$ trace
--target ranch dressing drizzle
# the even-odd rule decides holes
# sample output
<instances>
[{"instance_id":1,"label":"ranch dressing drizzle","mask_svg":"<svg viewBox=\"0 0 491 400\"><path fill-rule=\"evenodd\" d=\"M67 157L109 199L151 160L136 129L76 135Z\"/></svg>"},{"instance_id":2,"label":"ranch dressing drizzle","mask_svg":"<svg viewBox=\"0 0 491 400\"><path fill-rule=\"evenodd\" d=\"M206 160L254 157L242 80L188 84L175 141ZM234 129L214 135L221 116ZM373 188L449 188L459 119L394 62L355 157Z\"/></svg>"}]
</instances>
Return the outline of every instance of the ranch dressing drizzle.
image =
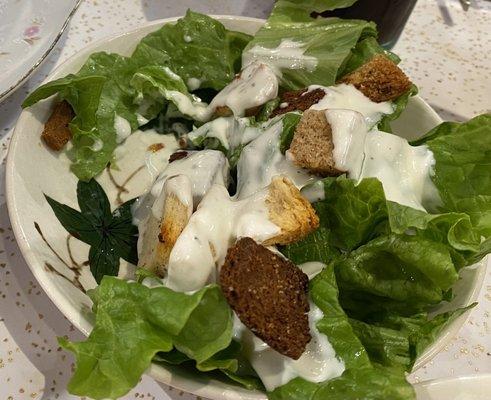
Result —
<instances>
[{"instance_id":1,"label":"ranch dressing drizzle","mask_svg":"<svg viewBox=\"0 0 491 400\"><path fill-rule=\"evenodd\" d=\"M411 146L406 140L395 135L377 131L372 131L367 136L365 144L365 160L359 180L368 177L376 177L381 181L387 199L420 210L425 211L424 205L437 204L439 200L439 194L431 179L435 162L433 154L426 145L418 146Z\"/></svg>"},{"instance_id":2,"label":"ranch dressing drizzle","mask_svg":"<svg viewBox=\"0 0 491 400\"><path fill-rule=\"evenodd\" d=\"M279 175L283 175L287 177L299 188L318 179L317 177L311 174L306 170L295 166L289 157L282 154L280 150L280 137L283 127L282 121L279 120L274 123L259 136L245 147L242 151L237 166L237 198L242 199L269 185L273 177Z\"/></svg>"},{"instance_id":3,"label":"ranch dressing drizzle","mask_svg":"<svg viewBox=\"0 0 491 400\"><path fill-rule=\"evenodd\" d=\"M190 178L193 198L193 203L196 207L213 183L217 183L224 186L228 185L229 173L229 167L228 162L224 155L220 151L212 150L205 150L194 152L187 152L188 156L182 159L176 160L166 166L159 175L146 195L139 198L135 203L132 210L133 216L133 223L139 227L139 232L143 232L145 222L148 216L149 212L153 213L155 218L161 218L161 213L162 209L156 204L156 200L161 197L161 193L165 183L170 177L178 175L184 175Z\"/></svg>"},{"instance_id":4,"label":"ranch dressing drizzle","mask_svg":"<svg viewBox=\"0 0 491 400\"><path fill-rule=\"evenodd\" d=\"M227 190L223 185L213 184L204 197L176 242L171 252L167 271L166 286L176 291L187 292L198 290L207 284L216 281L218 271L224 261L228 249L239 237L251 237L259 243L280 233L280 228L268 220L268 210L265 202L268 192L267 188L246 199L237 202L231 199Z\"/></svg>"},{"instance_id":5,"label":"ranch dressing drizzle","mask_svg":"<svg viewBox=\"0 0 491 400\"><path fill-rule=\"evenodd\" d=\"M118 144L123 142L132 132L131 126L129 121L122 117L116 114L115 113L114 124L114 128L116 132L116 140Z\"/></svg>"},{"instance_id":6,"label":"ranch dressing drizzle","mask_svg":"<svg viewBox=\"0 0 491 400\"><path fill-rule=\"evenodd\" d=\"M314 203L325 199L325 193L324 184L322 180L319 180L302 188L301 193L310 203Z\"/></svg>"},{"instance_id":7,"label":"ranch dressing drizzle","mask_svg":"<svg viewBox=\"0 0 491 400\"><path fill-rule=\"evenodd\" d=\"M256 45L243 52L242 57L242 65L248 66L251 63L259 61L269 65L270 67L274 69L277 75L281 77L281 69L304 69L310 72L314 71L318 63L317 57L305 55L305 44L302 42L293 41L292 39L282 39L276 48L267 48L260 45Z\"/></svg>"},{"instance_id":8,"label":"ranch dressing drizzle","mask_svg":"<svg viewBox=\"0 0 491 400\"><path fill-rule=\"evenodd\" d=\"M308 314L310 331L312 337L304 352L298 360L294 360L275 351L255 335L244 325L240 321L234 313L233 337L243 344L246 356L268 391L272 390L287 383L293 379L299 377L311 382L322 382L340 376L345 369L344 362L336 357L335 351L326 336L318 331L316 324L323 317L323 313L314 303L310 301L310 310Z\"/></svg>"},{"instance_id":9,"label":"ranch dressing drizzle","mask_svg":"<svg viewBox=\"0 0 491 400\"><path fill-rule=\"evenodd\" d=\"M270 121L255 126L251 126L251 118L220 117L215 119L188 133L188 138L193 142L197 142L202 139L207 138L214 138L218 139L224 148L228 150L233 149L250 142L259 136L263 131L269 127Z\"/></svg>"},{"instance_id":10,"label":"ranch dressing drizzle","mask_svg":"<svg viewBox=\"0 0 491 400\"><path fill-rule=\"evenodd\" d=\"M257 62L253 62L245 67L230 83L215 96L211 102L209 107L214 110L218 107L226 106L232 111L234 115L240 117L245 115L246 110L259 106L274 98L278 95L278 80L273 70L266 65Z\"/></svg>"},{"instance_id":11,"label":"ranch dressing drizzle","mask_svg":"<svg viewBox=\"0 0 491 400\"><path fill-rule=\"evenodd\" d=\"M372 127L380 120L383 115L392 113L394 109L391 102L386 102L376 103L372 101L352 85L344 84L338 84L338 85L327 87L316 85L312 85L308 87L308 92L321 88L325 93L325 97L315 104L310 107L310 109L318 110L333 109L344 109L356 111L363 115L368 127Z\"/></svg>"},{"instance_id":12,"label":"ranch dressing drizzle","mask_svg":"<svg viewBox=\"0 0 491 400\"><path fill-rule=\"evenodd\" d=\"M340 171L347 171L350 178L357 179L360 175L364 159L364 151L365 141L367 134L367 128L363 116L358 112L347 110L342 110L334 109L325 111L326 118L331 127L332 137L334 147L333 152L333 157L335 161L335 167Z\"/></svg>"},{"instance_id":13,"label":"ranch dressing drizzle","mask_svg":"<svg viewBox=\"0 0 491 400\"><path fill-rule=\"evenodd\" d=\"M426 145L418 146L411 146L405 139L395 135L375 130L368 132L360 114L354 111L330 109L325 111L326 117L331 126L334 148L333 155L337 169L347 172L348 177L359 182L365 178L378 178L381 182L387 199L419 210L425 210L424 204L431 206L439 202L438 192L431 179L435 162L433 154Z\"/></svg>"}]
</instances>

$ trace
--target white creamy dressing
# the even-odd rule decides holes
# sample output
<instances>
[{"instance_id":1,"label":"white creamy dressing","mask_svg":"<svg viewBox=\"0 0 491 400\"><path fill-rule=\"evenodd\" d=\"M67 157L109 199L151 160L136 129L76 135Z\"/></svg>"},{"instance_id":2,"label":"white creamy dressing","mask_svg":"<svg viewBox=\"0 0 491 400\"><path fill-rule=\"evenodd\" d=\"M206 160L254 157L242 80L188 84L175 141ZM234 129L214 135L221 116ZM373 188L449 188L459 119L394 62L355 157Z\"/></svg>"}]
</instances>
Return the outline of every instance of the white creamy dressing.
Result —
<instances>
[{"instance_id":1,"label":"white creamy dressing","mask_svg":"<svg viewBox=\"0 0 491 400\"><path fill-rule=\"evenodd\" d=\"M170 188L183 204L191 204L196 207L209 189L214 183L224 186L228 185L229 173L228 161L221 152L213 150L204 150L199 152L188 152L188 157L168 163L168 156L165 164L158 170L159 174L156 180L152 180L151 184L147 186L147 190L145 194L137 199L132 208L133 224L137 226L139 232L138 249L140 253L143 238L149 218L161 219L166 193L169 189L167 182L175 177L179 177ZM191 203L186 200L191 195ZM179 186L183 182L181 188Z\"/></svg>"},{"instance_id":2,"label":"white creamy dressing","mask_svg":"<svg viewBox=\"0 0 491 400\"><path fill-rule=\"evenodd\" d=\"M322 180L319 180L315 182L306 186L301 189L301 193L310 203L314 203L325 199L325 193L324 184Z\"/></svg>"},{"instance_id":3,"label":"white creamy dressing","mask_svg":"<svg viewBox=\"0 0 491 400\"><path fill-rule=\"evenodd\" d=\"M365 160L359 180L368 177L375 177L381 180L387 200L425 211L425 205L437 203L439 197L438 192L431 179L435 162L433 154L426 145L418 146L411 146L406 140L395 135L377 131L371 131L367 136L365 144Z\"/></svg>"},{"instance_id":4,"label":"white creamy dressing","mask_svg":"<svg viewBox=\"0 0 491 400\"><path fill-rule=\"evenodd\" d=\"M324 263L316 261L312 261L310 262L306 262L297 266L308 276L309 280L313 279L316 275L320 273L326 266Z\"/></svg>"},{"instance_id":5,"label":"white creamy dressing","mask_svg":"<svg viewBox=\"0 0 491 400\"><path fill-rule=\"evenodd\" d=\"M333 109L344 109L356 111L363 115L367 124L371 129L381 118L385 114L391 114L394 109L391 102L386 102L376 103L372 101L352 85L344 84L338 84L338 85L327 87L316 85L312 85L308 87L308 92L320 88L325 92L325 97L315 104L310 107L310 109L318 110Z\"/></svg>"},{"instance_id":6,"label":"white creamy dressing","mask_svg":"<svg viewBox=\"0 0 491 400\"><path fill-rule=\"evenodd\" d=\"M218 139L226 150L234 149L241 145L247 144L259 136L263 130L267 128L270 124L264 123L258 126L251 126L251 120L247 118L219 117L188 133L188 137L191 141L195 142L204 137L212 137Z\"/></svg>"},{"instance_id":7,"label":"white creamy dressing","mask_svg":"<svg viewBox=\"0 0 491 400\"><path fill-rule=\"evenodd\" d=\"M95 141L94 142L91 147L90 147L93 152L98 152L102 150L104 144L102 140L98 138L97 138L93 140Z\"/></svg>"},{"instance_id":8,"label":"white creamy dressing","mask_svg":"<svg viewBox=\"0 0 491 400\"><path fill-rule=\"evenodd\" d=\"M191 36L187 35L185 35L184 34L183 39L186 43L190 43L192 40Z\"/></svg>"},{"instance_id":9,"label":"white creamy dressing","mask_svg":"<svg viewBox=\"0 0 491 400\"><path fill-rule=\"evenodd\" d=\"M142 115L138 113L136 114L138 125L141 126L142 126L149 122L149 120Z\"/></svg>"},{"instance_id":10,"label":"white creamy dressing","mask_svg":"<svg viewBox=\"0 0 491 400\"><path fill-rule=\"evenodd\" d=\"M273 124L254 140L244 147L240 155L237 167L237 198L242 199L269 185L273 177L279 175L283 175L289 178L299 189L308 184L318 179L318 178L307 171L294 165L291 159L282 154L280 150L280 137L283 127L282 121L280 120Z\"/></svg>"},{"instance_id":11,"label":"white creamy dressing","mask_svg":"<svg viewBox=\"0 0 491 400\"><path fill-rule=\"evenodd\" d=\"M268 211L265 200L268 193L268 188L246 199L239 201L231 199L225 186L218 184L213 184L201 201L198 207L174 245L170 255L165 283L167 287L180 292L190 292L198 290L209 283L216 282L218 272L225 259L228 248L240 237L251 237L259 243L280 233L280 228L268 220Z\"/></svg>"},{"instance_id":12,"label":"white creamy dressing","mask_svg":"<svg viewBox=\"0 0 491 400\"><path fill-rule=\"evenodd\" d=\"M190 91L193 91L199 88L201 84L201 80L197 78L192 77L187 80L187 86Z\"/></svg>"},{"instance_id":13,"label":"white creamy dressing","mask_svg":"<svg viewBox=\"0 0 491 400\"><path fill-rule=\"evenodd\" d=\"M254 62L248 65L223 89L214 97L210 104L210 108L214 111L217 107L226 106L231 109L234 115L240 117L245 115L246 110L262 105L268 101L277 97L278 93L278 80L273 70L265 64Z\"/></svg>"},{"instance_id":14,"label":"white creamy dressing","mask_svg":"<svg viewBox=\"0 0 491 400\"><path fill-rule=\"evenodd\" d=\"M377 178L381 181L387 199L416 209L425 210L424 205L435 204L439 201L438 191L431 180L433 168L435 161L432 153L427 146L411 146L405 139L395 135L374 130L368 131L361 115L355 111L336 109L325 110L326 117L331 126L334 148L333 152L336 168L347 173L348 177L359 182L363 179L372 177Z\"/></svg>"},{"instance_id":15,"label":"white creamy dressing","mask_svg":"<svg viewBox=\"0 0 491 400\"><path fill-rule=\"evenodd\" d=\"M192 183L189 177L185 175L176 175L168 178L165 182L161 191L154 200L152 195L151 213L145 206L141 204L135 203L132 210L133 220L138 220L138 229L139 233L137 245L137 250L140 258L147 256L141 254L145 247L144 242L149 238L146 238L146 232L148 228L155 234L155 229L159 229L160 223L168 196L174 195L188 211L188 219L191 215L193 210L193 192ZM156 246L150 249L151 254L155 254Z\"/></svg>"},{"instance_id":16,"label":"white creamy dressing","mask_svg":"<svg viewBox=\"0 0 491 400\"><path fill-rule=\"evenodd\" d=\"M123 142L126 138L130 136L132 132L131 126L129 121L122 117L116 114L115 113L114 124L114 128L116 132L116 140L118 144Z\"/></svg>"},{"instance_id":17,"label":"white creamy dressing","mask_svg":"<svg viewBox=\"0 0 491 400\"><path fill-rule=\"evenodd\" d=\"M182 159L176 160L171 163L167 164L165 169L161 168L160 173L148 192L143 196L138 199L133 207L133 223L139 227L139 232L144 231L144 225L150 211L153 213L154 217L160 219L162 210L156 200L160 198L164 185L169 178L179 175L185 175L190 179L193 198L193 204L197 206L210 187L216 183L220 184L224 186L228 185L229 171L229 166L228 161L222 152L214 150L205 150L197 152L187 152L188 156Z\"/></svg>"},{"instance_id":18,"label":"white creamy dressing","mask_svg":"<svg viewBox=\"0 0 491 400\"><path fill-rule=\"evenodd\" d=\"M308 314L310 331L312 337L300 359L294 360L279 353L271 348L242 324L234 313L234 338L243 344L246 356L268 391L272 390L287 383L294 378L300 377L311 382L322 382L332 379L341 375L345 369L344 362L336 358L336 354L326 335L318 331L316 324L323 316L322 312L314 303L310 301L310 310Z\"/></svg>"},{"instance_id":19,"label":"white creamy dressing","mask_svg":"<svg viewBox=\"0 0 491 400\"><path fill-rule=\"evenodd\" d=\"M348 172L349 178L357 179L360 175L364 159L364 146L367 133L367 128L363 116L358 112L347 110L335 109L325 111L326 118L331 127L333 144L334 145L333 154L336 170Z\"/></svg>"},{"instance_id":20,"label":"white creamy dressing","mask_svg":"<svg viewBox=\"0 0 491 400\"><path fill-rule=\"evenodd\" d=\"M174 80L179 81L181 80L181 77L169 68L170 67L164 66L163 69L170 78Z\"/></svg>"},{"instance_id":21,"label":"white creamy dressing","mask_svg":"<svg viewBox=\"0 0 491 400\"><path fill-rule=\"evenodd\" d=\"M166 98L174 103L181 113L185 114L198 121L202 122L206 122L212 117L213 111L205 102L201 102L201 100L195 96L190 96L182 93L178 91L167 90L165 94Z\"/></svg>"},{"instance_id":22,"label":"white creamy dressing","mask_svg":"<svg viewBox=\"0 0 491 400\"><path fill-rule=\"evenodd\" d=\"M277 75L281 77L281 69L304 69L310 72L314 71L317 67L318 61L316 57L305 55L305 44L302 42L294 41L291 39L282 39L278 46L274 48L267 48L256 44L242 53L242 65L246 66L257 61L267 64L274 69Z\"/></svg>"}]
</instances>

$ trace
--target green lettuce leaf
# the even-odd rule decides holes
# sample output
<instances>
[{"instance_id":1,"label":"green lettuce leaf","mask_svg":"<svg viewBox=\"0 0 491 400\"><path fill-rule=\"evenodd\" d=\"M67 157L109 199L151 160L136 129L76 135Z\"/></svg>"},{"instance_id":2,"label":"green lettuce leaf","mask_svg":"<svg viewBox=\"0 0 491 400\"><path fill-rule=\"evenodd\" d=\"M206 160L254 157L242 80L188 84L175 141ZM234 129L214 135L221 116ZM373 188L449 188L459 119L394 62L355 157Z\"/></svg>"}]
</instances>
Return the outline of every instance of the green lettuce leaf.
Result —
<instances>
[{"instance_id":1,"label":"green lettuce leaf","mask_svg":"<svg viewBox=\"0 0 491 400\"><path fill-rule=\"evenodd\" d=\"M390 114L383 115L381 120L378 124L378 129L387 132L392 133L391 122L397 119L405 109L410 97L415 96L418 92L417 87L413 84L410 90L405 93L395 100L393 102L394 108L394 112Z\"/></svg>"},{"instance_id":2,"label":"green lettuce leaf","mask_svg":"<svg viewBox=\"0 0 491 400\"><path fill-rule=\"evenodd\" d=\"M190 78L199 79L201 88L211 88L219 90L226 86L233 78L236 72L241 69L241 58L242 50L250 40L252 36L239 32L227 30L220 22L208 16L188 10L185 17L179 20L174 24L168 24L143 38L132 56L142 66L147 64L154 65L167 66L187 83Z\"/></svg>"},{"instance_id":3,"label":"green lettuce leaf","mask_svg":"<svg viewBox=\"0 0 491 400\"><path fill-rule=\"evenodd\" d=\"M175 292L165 287L149 288L137 283L131 283L111 277L105 277L99 287L88 293L94 303L95 325L87 341L75 343L59 338L61 346L75 353L77 361L75 372L68 386L70 393L97 399L109 398L114 399L125 394L134 387L157 353L171 351L174 346L189 358L202 363L230 345L232 334L232 313L218 286L208 286L191 295Z\"/></svg>"},{"instance_id":4,"label":"green lettuce leaf","mask_svg":"<svg viewBox=\"0 0 491 400\"><path fill-rule=\"evenodd\" d=\"M354 250L373 239L384 235L397 234L412 240L421 240L445 245L457 269L476 262L488 252L490 242L481 240L481 232L473 225L471 217L467 213L451 212L439 214L431 214L386 200L382 185L376 178L365 178L357 185L353 179L340 178L325 178L323 182L325 190L325 200L315 203L314 207L320 219L320 225L323 230L324 246L330 255L333 247L345 252ZM295 244L287 246L281 250L286 254L291 254L294 248L310 248L316 244L321 245L313 233ZM312 254L299 254L294 261L299 263L313 260L306 259Z\"/></svg>"},{"instance_id":5,"label":"green lettuce leaf","mask_svg":"<svg viewBox=\"0 0 491 400\"><path fill-rule=\"evenodd\" d=\"M324 316L317 324L317 328L327 336L337 355L345 364L346 369L342 375L327 382L317 384L297 378L267 394L270 400L309 399L313 400L348 399L397 399L406 400L414 398L414 393L412 388L405 378L404 370L400 368L387 368L371 363L364 347L339 303L338 298L338 290L333 265L328 265L322 272L313 279L310 291L313 301L323 312Z\"/></svg>"},{"instance_id":6,"label":"green lettuce leaf","mask_svg":"<svg viewBox=\"0 0 491 400\"><path fill-rule=\"evenodd\" d=\"M301 114L297 113L286 113L282 118L283 128L282 132L280 136L280 149L283 154L288 150L292 142L296 127L299 122L301 118Z\"/></svg>"},{"instance_id":7,"label":"green lettuce leaf","mask_svg":"<svg viewBox=\"0 0 491 400\"><path fill-rule=\"evenodd\" d=\"M276 61L281 72L281 87L286 90L294 90L304 88L312 84L329 86L335 83L358 42L369 37L376 37L377 33L374 23L360 20L344 20L336 18L322 18L314 19L304 12L305 8L316 7L310 2L302 2L278 1L275 6L271 15L266 24L258 31L253 39L246 47L243 54L243 60L263 60L270 63L275 64L274 56L265 51L256 51L261 48L272 49L278 47L284 38L299 44L302 55L295 58L294 67L284 67L289 64L287 55Z\"/></svg>"},{"instance_id":8,"label":"green lettuce leaf","mask_svg":"<svg viewBox=\"0 0 491 400\"><path fill-rule=\"evenodd\" d=\"M419 305L436 304L442 300L444 292L456 282L458 276L447 247L443 244L408 235L389 235L376 238L345 256L335 261L340 287L345 290L363 292L405 303Z\"/></svg>"},{"instance_id":9,"label":"green lettuce leaf","mask_svg":"<svg viewBox=\"0 0 491 400\"><path fill-rule=\"evenodd\" d=\"M483 114L464 123L446 122L436 127L422 138L413 143L417 145L426 144L433 153L436 161L434 174L432 179L439 191L442 203L437 211L444 212L462 212L469 215L480 236L491 237L491 114Z\"/></svg>"},{"instance_id":10,"label":"green lettuce leaf","mask_svg":"<svg viewBox=\"0 0 491 400\"><path fill-rule=\"evenodd\" d=\"M377 40L375 36L370 36L358 42L352 50L350 57L346 61L341 72L339 73L339 77L340 77L354 71L355 70L360 67L373 57L378 54L383 54L397 64L401 61L398 56L393 53L388 51L381 47Z\"/></svg>"},{"instance_id":11,"label":"green lettuce leaf","mask_svg":"<svg viewBox=\"0 0 491 400\"><path fill-rule=\"evenodd\" d=\"M469 306L436 315L430 318L426 312L419 313L409 316L402 316L396 313L378 314L374 315L369 323L350 319L351 326L365 347L372 361L387 366L400 366L407 370L411 369L416 359L436 340L443 330L457 318L477 304L473 303Z\"/></svg>"}]
</instances>

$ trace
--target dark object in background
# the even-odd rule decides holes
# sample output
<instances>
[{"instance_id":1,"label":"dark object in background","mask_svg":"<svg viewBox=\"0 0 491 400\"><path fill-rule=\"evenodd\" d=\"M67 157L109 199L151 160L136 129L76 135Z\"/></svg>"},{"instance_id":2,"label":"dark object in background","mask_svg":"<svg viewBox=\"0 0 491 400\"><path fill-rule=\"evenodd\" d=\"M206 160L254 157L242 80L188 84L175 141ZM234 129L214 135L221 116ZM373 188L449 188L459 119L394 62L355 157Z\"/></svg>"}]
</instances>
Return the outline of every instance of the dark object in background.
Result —
<instances>
[{"instance_id":1,"label":"dark object in background","mask_svg":"<svg viewBox=\"0 0 491 400\"><path fill-rule=\"evenodd\" d=\"M373 21L377 24L379 35L378 40L381 45L388 49L392 48L398 39L415 5L417 0L359 0L351 6L347 8L325 11L321 13L312 13L313 18L319 16L326 17L337 17L347 19L361 19Z\"/></svg>"}]
</instances>

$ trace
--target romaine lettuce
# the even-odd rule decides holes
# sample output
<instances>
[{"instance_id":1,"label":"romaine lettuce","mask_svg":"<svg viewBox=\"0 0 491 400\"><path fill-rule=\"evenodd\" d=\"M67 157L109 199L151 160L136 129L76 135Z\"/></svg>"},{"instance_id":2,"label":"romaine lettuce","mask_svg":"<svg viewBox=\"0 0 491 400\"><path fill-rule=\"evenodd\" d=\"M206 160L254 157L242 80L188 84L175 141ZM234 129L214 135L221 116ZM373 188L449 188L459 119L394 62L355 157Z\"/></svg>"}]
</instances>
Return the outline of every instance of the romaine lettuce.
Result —
<instances>
[{"instance_id":1,"label":"romaine lettuce","mask_svg":"<svg viewBox=\"0 0 491 400\"><path fill-rule=\"evenodd\" d=\"M400 61L395 55L384 50L376 41L377 33L375 23L359 20L349 20L334 18L311 18L311 11L322 11L351 5L354 1L326 1L320 0L296 2L285 0L278 0L267 22L256 34L254 38L246 47L243 54L243 59L246 63L251 60L262 60L275 66L281 71L281 86L286 90L294 90L304 88L312 84L327 86L333 85L338 79L362 65L376 54L382 53L396 62ZM282 50L278 47L282 44L290 48Z\"/></svg>"},{"instance_id":2,"label":"romaine lettuce","mask_svg":"<svg viewBox=\"0 0 491 400\"><path fill-rule=\"evenodd\" d=\"M344 362L346 368L343 374L339 377L323 383L313 383L297 378L267 394L270 400L306 399L315 400L348 399L395 399L406 400L414 398L414 393L412 388L405 378L404 370L400 367L386 368L371 362L364 347L338 301L338 290L333 266L329 265L311 281L310 293L313 300L325 315L317 324L319 331L325 334L334 348L338 357Z\"/></svg>"},{"instance_id":3,"label":"romaine lettuce","mask_svg":"<svg viewBox=\"0 0 491 400\"><path fill-rule=\"evenodd\" d=\"M443 204L438 210L442 212L456 212L468 214L478 233L487 238L491 236L491 114L482 114L465 123L449 122L443 123L432 130L422 138L414 142L415 145L426 144L433 153L436 161L435 168L435 173L432 179L439 191Z\"/></svg>"},{"instance_id":4,"label":"romaine lettuce","mask_svg":"<svg viewBox=\"0 0 491 400\"><path fill-rule=\"evenodd\" d=\"M209 359L230 345L232 337L232 313L218 286L208 286L191 295L175 292L165 287L149 288L138 283L132 283L112 277L105 277L99 287L88 293L94 303L95 325L88 339L84 342L75 343L60 339L62 346L75 353L77 360L75 372L68 386L71 393L97 399L121 397L136 385L140 377L149 366L153 357L159 352L168 352L175 348L205 368Z\"/></svg>"}]
</instances>

